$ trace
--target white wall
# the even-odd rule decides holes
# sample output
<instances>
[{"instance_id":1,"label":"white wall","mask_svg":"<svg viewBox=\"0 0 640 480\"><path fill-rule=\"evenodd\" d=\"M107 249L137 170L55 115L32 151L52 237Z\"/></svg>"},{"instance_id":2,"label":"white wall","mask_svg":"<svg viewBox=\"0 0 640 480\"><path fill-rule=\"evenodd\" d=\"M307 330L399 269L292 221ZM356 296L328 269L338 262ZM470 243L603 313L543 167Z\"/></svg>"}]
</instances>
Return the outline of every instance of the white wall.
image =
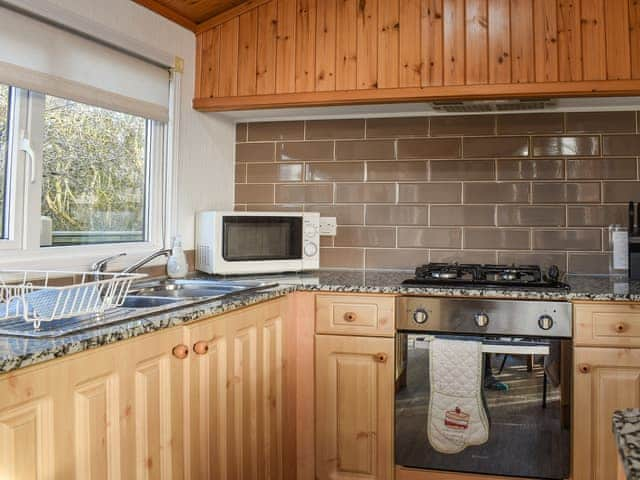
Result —
<instances>
[{"instance_id":1,"label":"white wall","mask_svg":"<svg viewBox=\"0 0 640 480\"><path fill-rule=\"evenodd\" d=\"M136 4L130 0L46 0L51 3L105 26L126 36L151 45L158 49L183 58L185 63L183 76L178 154L179 158L177 204L178 224L175 231L183 235L185 248L192 249L194 242L194 213L204 209L231 209L233 202L233 160L235 129L231 120L220 115L199 113L191 108L194 91L195 55L195 37L193 33Z\"/></svg>"}]
</instances>

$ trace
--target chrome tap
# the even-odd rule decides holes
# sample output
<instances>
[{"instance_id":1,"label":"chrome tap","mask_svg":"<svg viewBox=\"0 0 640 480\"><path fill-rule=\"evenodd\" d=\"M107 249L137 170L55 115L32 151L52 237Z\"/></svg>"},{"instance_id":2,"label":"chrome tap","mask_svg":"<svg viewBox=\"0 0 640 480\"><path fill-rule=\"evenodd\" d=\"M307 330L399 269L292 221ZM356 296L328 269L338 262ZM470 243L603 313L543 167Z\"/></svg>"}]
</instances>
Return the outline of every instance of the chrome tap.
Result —
<instances>
[{"instance_id":1,"label":"chrome tap","mask_svg":"<svg viewBox=\"0 0 640 480\"><path fill-rule=\"evenodd\" d=\"M155 252L144 258L132 265L123 270L122 273L134 273L145 265L153 260L158 257L163 256L170 257L172 250L170 249L163 249Z\"/></svg>"},{"instance_id":2,"label":"chrome tap","mask_svg":"<svg viewBox=\"0 0 640 480\"><path fill-rule=\"evenodd\" d=\"M107 267L108 263L115 259L127 255L123 252L118 254L106 257L102 259L98 260L91 265L91 270L94 274L95 280L97 281L102 279L100 273L105 272Z\"/></svg>"}]
</instances>

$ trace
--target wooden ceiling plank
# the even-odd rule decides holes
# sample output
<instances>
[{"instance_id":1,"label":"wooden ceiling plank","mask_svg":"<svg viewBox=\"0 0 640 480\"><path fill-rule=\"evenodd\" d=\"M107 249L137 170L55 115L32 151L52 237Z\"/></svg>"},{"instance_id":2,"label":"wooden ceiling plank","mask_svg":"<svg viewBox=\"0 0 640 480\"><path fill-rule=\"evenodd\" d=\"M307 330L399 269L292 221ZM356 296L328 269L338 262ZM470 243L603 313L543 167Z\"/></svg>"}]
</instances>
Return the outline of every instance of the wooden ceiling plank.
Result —
<instances>
[{"instance_id":1,"label":"wooden ceiling plank","mask_svg":"<svg viewBox=\"0 0 640 480\"><path fill-rule=\"evenodd\" d=\"M155 0L132 0L136 3L168 19L192 31L196 32L198 26L195 22L162 4Z\"/></svg>"},{"instance_id":2,"label":"wooden ceiling plank","mask_svg":"<svg viewBox=\"0 0 640 480\"><path fill-rule=\"evenodd\" d=\"M270 1L271 0L248 0L243 3L227 10L203 22L198 24L195 30L198 33L209 29L226 22L227 21L248 11L258 7Z\"/></svg>"}]
</instances>

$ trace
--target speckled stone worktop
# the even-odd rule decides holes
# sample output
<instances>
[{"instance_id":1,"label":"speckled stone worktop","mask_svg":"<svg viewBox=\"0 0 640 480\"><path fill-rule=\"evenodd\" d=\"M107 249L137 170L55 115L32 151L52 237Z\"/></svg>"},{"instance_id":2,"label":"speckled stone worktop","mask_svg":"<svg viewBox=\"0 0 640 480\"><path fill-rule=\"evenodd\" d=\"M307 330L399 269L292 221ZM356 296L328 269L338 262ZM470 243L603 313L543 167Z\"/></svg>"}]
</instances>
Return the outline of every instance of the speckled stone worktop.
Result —
<instances>
[{"instance_id":1,"label":"speckled stone worktop","mask_svg":"<svg viewBox=\"0 0 640 480\"><path fill-rule=\"evenodd\" d=\"M627 480L640 480L640 409L628 409L615 412L613 416L613 431L617 442L618 448L625 471Z\"/></svg>"},{"instance_id":2,"label":"speckled stone worktop","mask_svg":"<svg viewBox=\"0 0 640 480\"><path fill-rule=\"evenodd\" d=\"M181 325L201 318L223 313L286 294L295 290L333 292L404 294L435 296L464 296L549 300L571 300L640 302L640 282L632 282L606 277L570 276L564 280L571 285L571 292L550 291L429 288L408 287L401 285L402 281L413 276L411 271L366 271L344 270L320 270L313 273L240 277L233 278L278 282L278 286L265 291L256 292L162 313L80 333L52 339L32 339L4 336L0 335L0 374L52 359L109 344L173 326Z\"/></svg>"}]
</instances>

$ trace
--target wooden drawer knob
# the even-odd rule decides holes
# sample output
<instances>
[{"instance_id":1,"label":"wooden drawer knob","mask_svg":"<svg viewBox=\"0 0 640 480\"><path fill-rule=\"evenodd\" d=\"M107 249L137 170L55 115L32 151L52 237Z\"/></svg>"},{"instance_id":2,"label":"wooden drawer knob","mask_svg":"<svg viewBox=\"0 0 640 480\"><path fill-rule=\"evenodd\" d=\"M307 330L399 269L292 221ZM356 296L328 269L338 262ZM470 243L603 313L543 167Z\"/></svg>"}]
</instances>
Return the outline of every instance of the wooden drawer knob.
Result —
<instances>
[{"instance_id":1,"label":"wooden drawer knob","mask_svg":"<svg viewBox=\"0 0 640 480\"><path fill-rule=\"evenodd\" d=\"M380 353L376 353L374 356L374 360L379 363L384 363L387 361L388 357L389 356L385 353L381 352Z\"/></svg>"},{"instance_id":2,"label":"wooden drawer knob","mask_svg":"<svg viewBox=\"0 0 640 480\"><path fill-rule=\"evenodd\" d=\"M187 357L189 352L189 348L185 345L184 344L180 344L173 347L172 352L173 356L179 359L183 359Z\"/></svg>"},{"instance_id":3,"label":"wooden drawer knob","mask_svg":"<svg viewBox=\"0 0 640 480\"><path fill-rule=\"evenodd\" d=\"M628 326L624 323L621 322L621 323L616 324L615 329L617 333L624 333L628 328Z\"/></svg>"},{"instance_id":4,"label":"wooden drawer knob","mask_svg":"<svg viewBox=\"0 0 640 480\"><path fill-rule=\"evenodd\" d=\"M356 313L352 312L347 312L344 314L344 318L346 322L352 322L356 321L357 317Z\"/></svg>"},{"instance_id":5,"label":"wooden drawer knob","mask_svg":"<svg viewBox=\"0 0 640 480\"><path fill-rule=\"evenodd\" d=\"M193 350L196 354L201 355L203 355L207 353L209 348L208 342L204 341L197 341L193 346Z\"/></svg>"},{"instance_id":6,"label":"wooden drawer knob","mask_svg":"<svg viewBox=\"0 0 640 480\"><path fill-rule=\"evenodd\" d=\"M579 371L584 374L587 374L591 372L591 366L588 364L580 364L578 367Z\"/></svg>"}]
</instances>

